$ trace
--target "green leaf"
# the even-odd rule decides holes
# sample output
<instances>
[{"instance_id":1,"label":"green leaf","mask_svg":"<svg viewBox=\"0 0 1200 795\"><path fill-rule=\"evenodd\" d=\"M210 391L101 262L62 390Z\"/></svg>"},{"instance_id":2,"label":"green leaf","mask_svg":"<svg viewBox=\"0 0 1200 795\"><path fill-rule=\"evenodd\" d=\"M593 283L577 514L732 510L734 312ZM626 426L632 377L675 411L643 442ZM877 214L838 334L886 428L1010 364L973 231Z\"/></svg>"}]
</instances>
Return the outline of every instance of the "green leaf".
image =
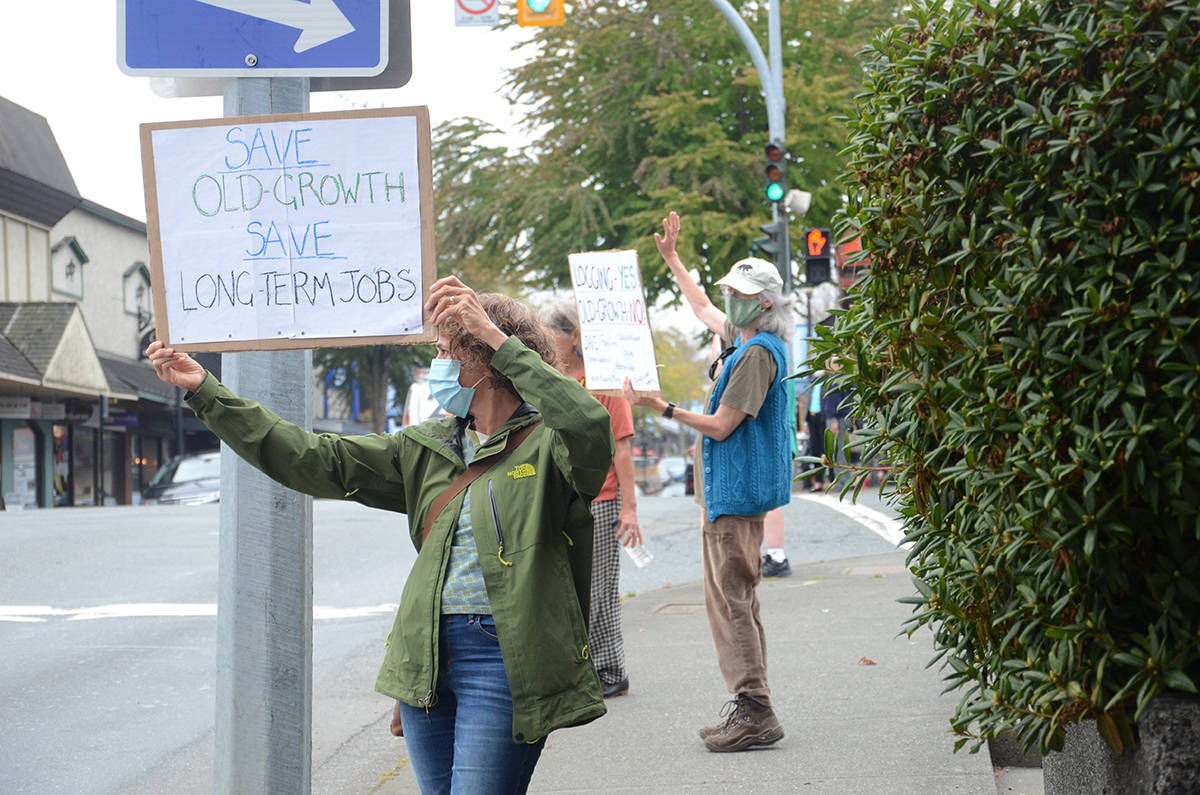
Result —
<instances>
[{"instance_id":1,"label":"green leaf","mask_svg":"<svg viewBox=\"0 0 1200 795\"><path fill-rule=\"evenodd\" d=\"M1124 752L1125 745L1117 726L1112 717L1107 713L1101 713L1096 717L1097 728L1098 732L1115 755L1119 756Z\"/></svg>"},{"instance_id":2,"label":"green leaf","mask_svg":"<svg viewBox=\"0 0 1200 795\"><path fill-rule=\"evenodd\" d=\"M1176 669L1166 672L1162 678L1163 684L1172 689L1188 692L1194 694L1198 692L1196 683L1181 670Z\"/></svg>"}]
</instances>

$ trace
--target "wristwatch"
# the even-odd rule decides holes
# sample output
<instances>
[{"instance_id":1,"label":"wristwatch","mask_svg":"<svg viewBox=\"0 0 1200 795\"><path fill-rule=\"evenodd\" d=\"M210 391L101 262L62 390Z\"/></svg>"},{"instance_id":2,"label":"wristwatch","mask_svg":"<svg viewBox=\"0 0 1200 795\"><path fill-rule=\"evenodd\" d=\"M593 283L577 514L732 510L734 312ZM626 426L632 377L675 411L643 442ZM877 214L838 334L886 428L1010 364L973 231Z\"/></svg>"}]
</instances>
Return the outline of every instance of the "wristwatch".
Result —
<instances>
[{"instance_id":1,"label":"wristwatch","mask_svg":"<svg viewBox=\"0 0 1200 795\"><path fill-rule=\"evenodd\" d=\"M662 416L669 419L672 418L675 407L676 409L676 404L672 402L668 402L666 408L662 412Z\"/></svg>"}]
</instances>

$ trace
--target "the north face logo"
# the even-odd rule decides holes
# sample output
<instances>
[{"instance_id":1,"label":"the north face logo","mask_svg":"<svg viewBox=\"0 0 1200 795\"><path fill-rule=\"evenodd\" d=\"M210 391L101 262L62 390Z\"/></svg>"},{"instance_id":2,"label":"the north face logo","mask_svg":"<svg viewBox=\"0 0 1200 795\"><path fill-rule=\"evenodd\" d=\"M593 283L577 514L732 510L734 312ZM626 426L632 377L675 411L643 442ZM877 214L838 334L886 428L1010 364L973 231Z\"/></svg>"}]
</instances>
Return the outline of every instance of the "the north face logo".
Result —
<instances>
[{"instance_id":1,"label":"the north face logo","mask_svg":"<svg viewBox=\"0 0 1200 795\"><path fill-rule=\"evenodd\" d=\"M537 475L535 469L531 464L526 463L518 465L512 470L506 474L514 479L518 479Z\"/></svg>"}]
</instances>

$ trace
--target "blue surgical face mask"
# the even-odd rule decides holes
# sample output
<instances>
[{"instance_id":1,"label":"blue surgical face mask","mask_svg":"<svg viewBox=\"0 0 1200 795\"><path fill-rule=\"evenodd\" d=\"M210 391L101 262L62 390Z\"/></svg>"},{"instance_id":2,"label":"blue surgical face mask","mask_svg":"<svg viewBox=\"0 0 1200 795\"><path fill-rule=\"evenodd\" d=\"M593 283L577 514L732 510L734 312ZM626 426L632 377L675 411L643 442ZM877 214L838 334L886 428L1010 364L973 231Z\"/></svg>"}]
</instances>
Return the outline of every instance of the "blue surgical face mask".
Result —
<instances>
[{"instance_id":1,"label":"blue surgical face mask","mask_svg":"<svg viewBox=\"0 0 1200 795\"><path fill-rule=\"evenodd\" d=\"M432 396L444 410L460 418L466 418L475 394L475 387L463 387L459 381L461 366L460 361L452 359L434 358L431 362L428 380ZM477 386L487 375L477 381Z\"/></svg>"}]
</instances>

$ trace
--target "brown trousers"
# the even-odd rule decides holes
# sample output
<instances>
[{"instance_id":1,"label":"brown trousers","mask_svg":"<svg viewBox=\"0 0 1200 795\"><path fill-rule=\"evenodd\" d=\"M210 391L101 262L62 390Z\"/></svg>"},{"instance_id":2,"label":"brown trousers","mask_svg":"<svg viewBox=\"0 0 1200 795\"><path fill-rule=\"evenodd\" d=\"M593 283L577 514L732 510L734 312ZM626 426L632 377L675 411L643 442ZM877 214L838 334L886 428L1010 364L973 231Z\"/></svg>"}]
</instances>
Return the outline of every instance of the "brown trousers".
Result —
<instances>
[{"instance_id":1,"label":"brown trousers","mask_svg":"<svg viewBox=\"0 0 1200 795\"><path fill-rule=\"evenodd\" d=\"M710 523L705 513L703 520L703 567L706 610L720 669L730 693L747 695L763 705L771 706L767 675L766 641L756 589L761 579L760 547L763 540L765 514L750 516L723 515Z\"/></svg>"}]
</instances>

